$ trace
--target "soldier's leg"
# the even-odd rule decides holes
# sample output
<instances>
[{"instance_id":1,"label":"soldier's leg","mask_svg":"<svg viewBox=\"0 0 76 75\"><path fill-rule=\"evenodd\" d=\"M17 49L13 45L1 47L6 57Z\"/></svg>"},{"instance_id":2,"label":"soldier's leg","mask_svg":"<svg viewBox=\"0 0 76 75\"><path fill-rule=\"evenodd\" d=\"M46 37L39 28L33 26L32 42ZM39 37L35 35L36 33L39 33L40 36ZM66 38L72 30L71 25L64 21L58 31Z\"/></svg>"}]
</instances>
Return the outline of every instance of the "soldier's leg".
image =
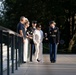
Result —
<instances>
[{"instance_id":1,"label":"soldier's leg","mask_svg":"<svg viewBox=\"0 0 76 75\"><path fill-rule=\"evenodd\" d=\"M52 49L52 44L51 43L49 44L50 50L50 60L52 63L53 58Z\"/></svg>"},{"instance_id":2,"label":"soldier's leg","mask_svg":"<svg viewBox=\"0 0 76 75\"><path fill-rule=\"evenodd\" d=\"M35 52L35 46L33 42L32 44L32 54L36 53Z\"/></svg>"},{"instance_id":3,"label":"soldier's leg","mask_svg":"<svg viewBox=\"0 0 76 75\"><path fill-rule=\"evenodd\" d=\"M53 61L56 62L56 58L57 52L57 44L55 42L53 45Z\"/></svg>"}]
</instances>

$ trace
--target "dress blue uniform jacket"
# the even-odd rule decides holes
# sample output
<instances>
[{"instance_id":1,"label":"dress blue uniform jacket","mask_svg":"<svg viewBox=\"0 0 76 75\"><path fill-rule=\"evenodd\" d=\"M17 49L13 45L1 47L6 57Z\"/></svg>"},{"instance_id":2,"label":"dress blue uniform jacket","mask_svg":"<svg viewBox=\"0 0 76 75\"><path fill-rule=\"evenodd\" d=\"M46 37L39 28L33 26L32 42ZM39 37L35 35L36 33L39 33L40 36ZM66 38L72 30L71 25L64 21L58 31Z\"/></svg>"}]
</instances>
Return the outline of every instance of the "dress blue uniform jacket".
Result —
<instances>
[{"instance_id":1,"label":"dress blue uniform jacket","mask_svg":"<svg viewBox=\"0 0 76 75\"><path fill-rule=\"evenodd\" d=\"M49 43L59 43L59 37L60 37L59 33L59 29L60 28L56 27L55 28L49 27L48 35Z\"/></svg>"},{"instance_id":2,"label":"dress blue uniform jacket","mask_svg":"<svg viewBox=\"0 0 76 75\"><path fill-rule=\"evenodd\" d=\"M35 30L35 28L31 27L28 29L30 35L33 37L33 34ZM33 44L34 44L33 39L30 39L30 43Z\"/></svg>"}]
</instances>

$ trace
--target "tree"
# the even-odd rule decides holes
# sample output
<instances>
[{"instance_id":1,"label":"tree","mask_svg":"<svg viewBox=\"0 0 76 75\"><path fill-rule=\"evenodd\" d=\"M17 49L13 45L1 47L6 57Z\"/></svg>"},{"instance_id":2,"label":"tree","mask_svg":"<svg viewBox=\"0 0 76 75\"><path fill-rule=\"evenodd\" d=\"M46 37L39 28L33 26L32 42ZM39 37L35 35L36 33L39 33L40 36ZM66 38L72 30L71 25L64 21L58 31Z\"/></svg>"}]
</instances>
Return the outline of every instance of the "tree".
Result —
<instances>
[{"instance_id":1,"label":"tree","mask_svg":"<svg viewBox=\"0 0 76 75\"><path fill-rule=\"evenodd\" d=\"M4 24L4 26L8 27L16 31L16 28L17 24L19 21L20 16L24 16L28 18L30 21L35 20L36 20L42 24L44 28L43 27L44 31L45 31L47 27L47 24L49 27L49 21L51 20L55 20L57 24L58 28L59 27L61 34L61 40L62 38L65 42L64 45L65 43L65 48L68 47L70 39L73 37L74 33L75 24L74 23L74 16L76 12L76 1L74 0L5 0L4 5L5 11L3 12L4 16L3 22ZM70 20L71 19L72 16L72 24Z\"/></svg>"}]
</instances>

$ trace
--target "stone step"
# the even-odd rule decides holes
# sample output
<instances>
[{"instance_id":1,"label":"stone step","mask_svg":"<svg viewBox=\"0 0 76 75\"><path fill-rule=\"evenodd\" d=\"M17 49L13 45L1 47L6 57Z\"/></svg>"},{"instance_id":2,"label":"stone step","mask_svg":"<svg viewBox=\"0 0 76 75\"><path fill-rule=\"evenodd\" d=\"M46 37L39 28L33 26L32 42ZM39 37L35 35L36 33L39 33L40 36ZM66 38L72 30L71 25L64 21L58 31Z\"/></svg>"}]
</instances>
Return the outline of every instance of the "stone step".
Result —
<instances>
[{"instance_id":1,"label":"stone step","mask_svg":"<svg viewBox=\"0 0 76 75\"><path fill-rule=\"evenodd\" d=\"M4 56L3 54L3 61L7 59L7 54L6 52ZM11 52L9 52L10 54L9 55L10 60L11 58Z\"/></svg>"},{"instance_id":2,"label":"stone step","mask_svg":"<svg viewBox=\"0 0 76 75\"><path fill-rule=\"evenodd\" d=\"M5 57L3 57L3 70L4 72L7 68L7 56ZM10 67L11 65L11 55L9 55L10 57L9 56ZM16 59L14 55L14 64Z\"/></svg>"},{"instance_id":3,"label":"stone step","mask_svg":"<svg viewBox=\"0 0 76 75\"><path fill-rule=\"evenodd\" d=\"M7 68L7 46L3 44L3 70L5 71ZM9 53L10 65L11 67L11 47L9 47ZM15 51L14 53L14 60L15 58Z\"/></svg>"},{"instance_id":4,"label":"stone step","mask_svg":"<svg viewBox=\"0 0 76 75\"><path fill-rule=\"evenodd\" d=\"M7 51L3 53L3 60L6 60L7 58ZM9 57L11 60L11 50L9 50ZM16 55L15 56L16 52L15 50L14 53L14 59Z\"/></svg>"},{"instance_id":5,"label":"stone step","mask_svg":"<svg viewBox=\"0 0 76 75\"><path fill-rule=\"evenodd\" d=\"M3 48L3 70L5 71L7 68L7 47L4 43L2 44ZM9 57L10 67L11 65L11 47L9 47ZM16 49L14 52L14 61L15 63L15 58L16 54L15 56L16 51L15 53Z\"/></svg>"},{"instance_id":6,"label":"stone step","mask_svg":"<svg viewBox=\"0 0 76 75\"><path fill-rule=\"evenodd\" d=\"M6 49L4 50L3 51L3 55L7 53L7 49ZM11 48L9 48L9 51L11 51Z\"/></svg>"},{"instance_id":7,"label":"stone step","mask_svg":"<svg viewBox=\"0 0 76 75\"><path fill-rule=\"evenodd\" d=\"M7 70L7 61L6 59L3 63L3 71ZM10 67L12 65L12 61L10 59L9 63L10 61L9 65L10 63ZM14 62L15 64L15 59Z\"/></svg>"},{"instance_id":8,"label":"stone step","mask_svg":"<svg viewBox=\"0 0 76 75\"><path fill-rule=\"evenodd\" d=\"M3 46L3 52L6 52L7 50L7 46ZM8 48L11 49L11 47Z\"/></svg>"}]
</instances>

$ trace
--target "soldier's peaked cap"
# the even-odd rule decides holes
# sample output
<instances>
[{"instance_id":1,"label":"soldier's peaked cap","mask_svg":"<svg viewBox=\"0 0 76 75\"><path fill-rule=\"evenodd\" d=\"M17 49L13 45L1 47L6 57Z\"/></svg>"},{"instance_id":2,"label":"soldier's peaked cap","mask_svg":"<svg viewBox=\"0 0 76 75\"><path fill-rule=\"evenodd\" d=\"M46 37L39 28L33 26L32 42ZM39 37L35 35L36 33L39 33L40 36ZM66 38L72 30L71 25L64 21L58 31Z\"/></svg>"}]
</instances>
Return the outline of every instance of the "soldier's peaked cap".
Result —
<instances>
[{"instance_id":1,"label":"soldier's peaked cap","mask_svg":"<svg viewBox=\"0 0 76 75\"><path fill-rule=\"evenodd\" d=\"M37 24L37 21L32 21L32 23Z\"/></svg>"},{"instance_id":2,"label":"soldier's peaked cap","mask_svg":"<svg viewBox=\"0 0 76 75\"><path fill-rule=\"evenodd\" d=\"M55 21L51 21L50 20L49 25L53 24L56 25L56 22Z\"/></svg>"}]
</instances>

